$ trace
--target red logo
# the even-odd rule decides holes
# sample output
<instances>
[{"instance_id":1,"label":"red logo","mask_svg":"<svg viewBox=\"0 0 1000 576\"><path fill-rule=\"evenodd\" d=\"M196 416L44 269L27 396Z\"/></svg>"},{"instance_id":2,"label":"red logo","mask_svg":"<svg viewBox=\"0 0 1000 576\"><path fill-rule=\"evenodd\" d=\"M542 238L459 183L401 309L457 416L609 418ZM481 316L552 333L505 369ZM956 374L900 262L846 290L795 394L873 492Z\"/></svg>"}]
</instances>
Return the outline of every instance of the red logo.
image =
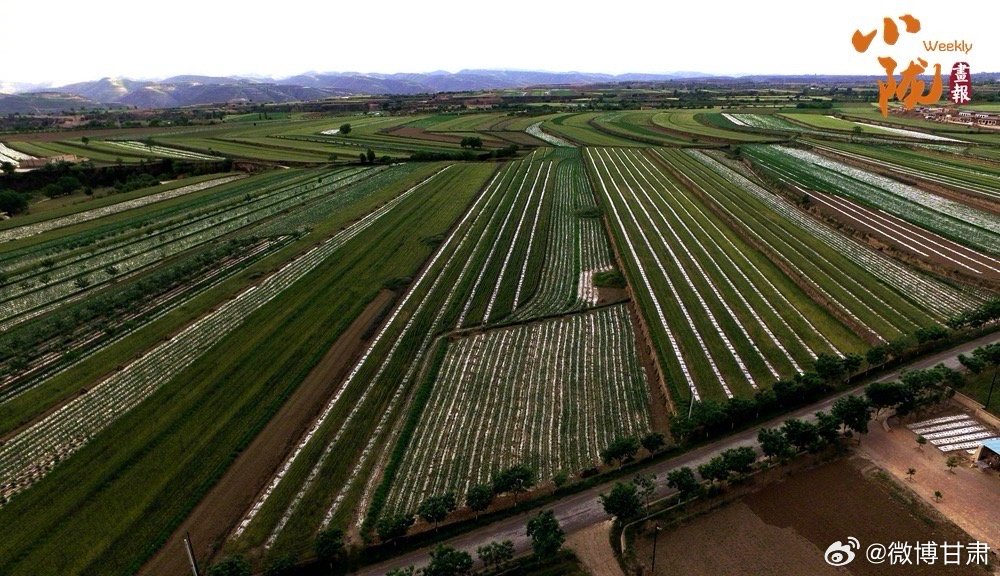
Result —
<instances>
[{"instance_id":1,"label":"red logo","mask_svg":"<svg viewBox=\"0 0 1000 576\"><path fill-rule=\"evenodd\" d=\"M953 65L950 78L949 98L955 104L966 104L970 102L972 98L971 75L969 64L966 62L958 62Z\"/></svg>"}]
</instances>

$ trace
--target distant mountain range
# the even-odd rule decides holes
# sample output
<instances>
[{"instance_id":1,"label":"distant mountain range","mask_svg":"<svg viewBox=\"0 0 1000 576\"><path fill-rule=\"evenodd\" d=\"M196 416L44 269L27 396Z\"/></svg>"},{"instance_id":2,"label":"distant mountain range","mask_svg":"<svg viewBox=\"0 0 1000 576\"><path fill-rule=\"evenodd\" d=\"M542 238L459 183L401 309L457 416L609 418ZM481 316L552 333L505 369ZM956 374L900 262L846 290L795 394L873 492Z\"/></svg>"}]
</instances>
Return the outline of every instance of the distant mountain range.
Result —
<instances>
[{"instance_id":1,"label":"distant mountain range","mask_svg":"<svg viewBox=\"0 0 1000 576\"><path fill-rule=\"evenodd\" d=\"M321 73L312 72L281 79L184 75L158 80L137 80L110 78L55 87L33 84L0 82L0 113L57 113L65 110L104 107L164 108L230 102L284 102L316 100L331 97L354 95L412 94L488 90L534 86L572 85L576 86L620 82L658 82L690 79L769 83L773 82L802 83L831 81L840 82L862 81L873 76L789 76L763 75L734 77L718 77L696 72L679 72L664 74L637 73L617 75L592 73L495 70L464 70L454 73L446 72L379 74L349 72ZM996 79L997 73L978 74L978 79Z\"/></svg>"},{"instance_id":2,"label":"distant mountain range","mask_svg":"<svg viewBox=\"0 0 1000 576\"><path fill-rule=\"evenodd\" d=\"M39 85L0 82L0 113L41 113L84 108L125 106L143 108L163 108L238 101L263 102L281 102L315 100L330 97L357 95L410 94L485 90L543 85L584 85L609 82L634 81L662 81L683 78L707 77L701 73L641 74L616 75L572 72L560 73L523 71L464 70L459 72L372 74L349 72L323 73L312 72L281 79L182 75L155 81L109 78L54 87Z\"/></svg>"}]
</instances>

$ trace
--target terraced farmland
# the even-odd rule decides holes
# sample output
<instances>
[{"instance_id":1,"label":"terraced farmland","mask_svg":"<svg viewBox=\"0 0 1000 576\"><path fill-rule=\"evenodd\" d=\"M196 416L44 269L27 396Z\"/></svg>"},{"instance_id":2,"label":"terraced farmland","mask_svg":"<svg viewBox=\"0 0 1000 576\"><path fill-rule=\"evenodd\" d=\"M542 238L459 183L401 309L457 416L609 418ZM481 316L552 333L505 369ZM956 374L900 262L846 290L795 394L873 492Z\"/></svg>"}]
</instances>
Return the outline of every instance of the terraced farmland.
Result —
<instances>
[{"instance_id":1,"label":"terraced farmland","mask_svg":"<svg viewBox=\"0 0 1000 576\"><path fill-rule=\"evenodd\" d=\"M150 157L170 157L171 175L235 168L254 174L208 174L116 196L106 187L92 200L80 190L0 225L0 533L0 573L13 576L44 574L175 574L188 569L178 543L191 530L200 562L246 553L260 569L281 558L312 559L317 533L335 527L357 546L375 539L380 518L415 511L426 498L465 490L516 464L529 465L545 494L556 476L590 475L614 439L671 430L669 416L699 409L697 401L743 400L819 367L815 361L884 347L893 358L918 335L986 302L1000 277L1000 230L994 205L1000 168L951 145L923 142L876 127L854 140L851 121L791 111L745 112L754 108L619 110L620 102L566 88L557 103L475 113L442 103L443 113L328 114L311 111L245 113L226 121L160 129L28 134L17 148L46 155L68 150L107 165L58 169L128 174L148 169ZM484 140L483 156L455 155L468 135ZM776 106L790 106L793 94L780 92ZM513 141L522 148L488 153ZM378 159L358 161L370 147Z\"/></svg>"},{"instance_id":2,"label":"terraced farmland","mask_svg":"<svg viewBox=\"0 0 1000 576\"><path fill-rule=\"evenodd\" d=\"M691 138L696 142L699 137L706 137L710 139L718 139L740 141L764 141L773 140L774 137L721 128L707 122L709 116L720 116L712 113L689 111L672 111L670 112L662 112L653 114L651 119L656 125L681 132L691 134ZM703 117L706 122L700 121Z\"/></svg>"}]
</instances>

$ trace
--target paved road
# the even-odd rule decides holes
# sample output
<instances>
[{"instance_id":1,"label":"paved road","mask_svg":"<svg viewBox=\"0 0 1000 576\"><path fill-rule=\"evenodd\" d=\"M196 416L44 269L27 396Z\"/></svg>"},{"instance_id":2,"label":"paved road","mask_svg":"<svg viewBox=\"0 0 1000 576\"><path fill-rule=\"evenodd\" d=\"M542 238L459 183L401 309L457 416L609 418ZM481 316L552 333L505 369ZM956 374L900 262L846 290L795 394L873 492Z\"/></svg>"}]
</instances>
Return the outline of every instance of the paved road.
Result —
<instances>
[{"instance_id":1,"label":"paved road","mask_svg":"<svg viewBox=\"0 0 1000 576\"><path fill-rule=\"evenodd\" d=\"M565 533L570 534L608 519L597 500L599 493L608 492L615 482L611 481L548 504L473 530L444 542L445 544L468 552L476 557L475 551L477 547L493 541L512 540L519 555L530 551L530 542L524 533L527 520L541 509L553 509ZM759 427L776 427L789 418L811 419L816 411L829 411L836 399L858 391L864 386L859 386L752 428L690 451L668 460L652 464L636 471L655 474L658 479L656 497L666 496L674 492L662 482L670 470L685 466L696 468L724 450L740 446L757 447L756 439ZM960 366L956 356L989 343L1000 342L1000 331L909 364L907 369L926 368L942 363L953 368ZM360 576L379 576L390 570L413 565L419 567L428 561L428 548L423 548L363 569L356 573ZM899 371L884 375L883 380L898 379Z\"/></svg>"}]
</instances>

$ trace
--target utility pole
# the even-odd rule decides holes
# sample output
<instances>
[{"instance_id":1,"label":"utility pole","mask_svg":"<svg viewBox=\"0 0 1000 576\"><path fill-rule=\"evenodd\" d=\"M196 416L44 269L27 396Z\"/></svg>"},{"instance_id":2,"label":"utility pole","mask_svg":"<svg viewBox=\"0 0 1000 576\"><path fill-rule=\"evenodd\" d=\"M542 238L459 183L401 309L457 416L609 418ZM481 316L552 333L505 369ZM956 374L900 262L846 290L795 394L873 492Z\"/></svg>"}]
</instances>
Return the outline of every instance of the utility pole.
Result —
<instances>
[{"instance_id":1,"label":"utility pole","mask_svg":"<svg viewBox=\"0 0 1000 576\"><path fill-rule=\"evenodd\" d=\"M657 542L658 536L662 529L662 527L657 523L655 526L654 535L654 539L652 551L651 566L651 572L653 576L656 574L655 568L656 558L656 552Z\"/></svg>"},{"instance_id":2,"label":"utility pole","mask_svg":"<svg viewBox=\"0 0 1000 576\"><path fill-rule=\"evenodd\" d=\"M1000 371L1000 366L996 366L994 370L994 376L992 380L985 406L985 408L988 412L990 405L993 391L997 380L997 376Z\"/></svg>"},{"instance_id":3,"label":"utility pole","mask_svg":"<svg viewBox=\"0 0 1000 576\"><path fill-rule=\"evenodd\" d=\"M190 535L187 531L185 534L184 541L185 548L192 572L194 576L200 576L199 570L191 541Z\"/></svg>"}]
</instances>

